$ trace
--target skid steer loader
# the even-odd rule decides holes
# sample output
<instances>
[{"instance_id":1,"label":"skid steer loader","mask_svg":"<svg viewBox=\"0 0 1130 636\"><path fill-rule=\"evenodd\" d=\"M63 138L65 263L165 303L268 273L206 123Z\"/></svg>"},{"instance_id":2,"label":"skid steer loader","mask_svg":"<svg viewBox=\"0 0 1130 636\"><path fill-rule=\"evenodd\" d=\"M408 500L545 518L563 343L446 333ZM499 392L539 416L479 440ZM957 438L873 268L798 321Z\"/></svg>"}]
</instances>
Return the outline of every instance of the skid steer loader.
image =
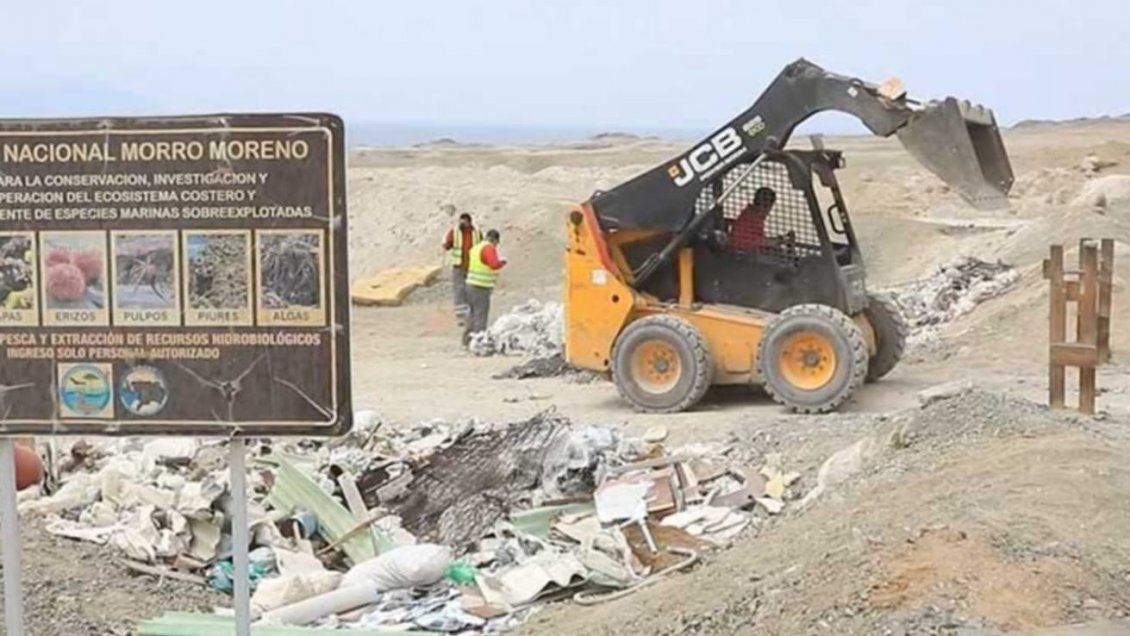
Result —
<instances>
[{"instance_id":1,"label":"skid steer loader","mask_svg":"<svg viewBox=\"0 0 1130 636\"><path fill-rule=\"evenodd\" d=\"M567 215L565 354L570 365L610 373L621 395L640 410L672 413L693 407L712 384L761 384L774 399L794 411L816 413L836 410L865 382L880 379L894 368L903 352L907 329L894 303L868 291L861 250L834 172L845 164L841 153L814 142L812 150L785 149L794 128L821 110L854 114L876 136L896 135L913 157L978 208L1006 207L1013 172L991 110L952 98L924 104L909 99L896 79L879 86L829 72L803 58L787 66L750 108L687 152L573 208Z\"/></svg>"}]
</instances>

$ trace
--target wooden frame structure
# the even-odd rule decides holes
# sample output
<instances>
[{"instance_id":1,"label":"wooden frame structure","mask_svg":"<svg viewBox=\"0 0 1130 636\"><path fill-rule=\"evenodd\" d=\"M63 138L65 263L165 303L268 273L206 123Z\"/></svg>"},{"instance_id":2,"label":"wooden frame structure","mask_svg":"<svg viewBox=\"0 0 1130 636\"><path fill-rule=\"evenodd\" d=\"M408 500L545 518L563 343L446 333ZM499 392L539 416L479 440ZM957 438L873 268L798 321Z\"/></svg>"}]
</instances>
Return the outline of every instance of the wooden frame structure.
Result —
<instances>
[{"instance_id":1,"label":"wooden frame structure","mask_svg":"<svg viewBox=\"0 0 1130 636\"><path fill-rule=\"evenodd\" d=\"M1114 239L1097 240L1084 238L1079 242L1079 269L1070 271L1064 267L1064 250L1062 245L1051 245L1049 258L1043 264L1044 277L1050 282L1049 297L1049 405L1054 409L1066 408L1066 367L1079 367L1079 411L1088 414L1095 414L1096 388L1096 367L1110 360L1110 326L1112 302ZM1076 333L1074 341L1067 340L1068 303L1075 303Z\"/></svg>"}]
</instances>

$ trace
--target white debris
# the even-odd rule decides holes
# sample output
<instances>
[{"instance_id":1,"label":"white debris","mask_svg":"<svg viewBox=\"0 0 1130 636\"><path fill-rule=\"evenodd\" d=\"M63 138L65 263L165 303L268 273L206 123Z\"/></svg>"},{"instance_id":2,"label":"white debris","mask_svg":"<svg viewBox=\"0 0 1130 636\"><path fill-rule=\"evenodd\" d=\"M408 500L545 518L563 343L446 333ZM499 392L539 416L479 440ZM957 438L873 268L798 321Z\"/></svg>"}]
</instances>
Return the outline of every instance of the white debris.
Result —
<instances>
[{"instance_id":1,"label":"white debris","mask_svg":"<svg viewBox=\"0 0 1130 636\"><path fill-rule=\"evenodd\" d=\"M326 570L322 563L313 555L276 548L272 551L277 561L280 576L260 581L251 599L251 609L256 616L314 597L328 593L338 588L343 575L337 572Z\"/></svg>"},{"instance_id":2,"label":"white debris","mask_svg":"<svg viewBox=\"0 0 1130 636\"><path fill-rule=\"evenodd\" d=\"M615 454L625 441L613 429L590 427L571 430L565 435L559 437L549 448L544 457L544 476L542 486L545 493L550 499L567 498L591 491L606 476L609 456Z\"/></svg>"},{"instance_id":3,"label":"white debris","mask_svg":"<svg viewBox=\"0 0 1130 636\"><path fill-rule=\"evenodd\" d=\"M473 336L469 348L474 355L485 356L498 354L523 353L539 358L549 357L562 352L564 337L564 311L561 303L551 302L542 303L536 300L530 300L498 318L488 329Z\"/></svg>"},{"instance_id":4,"label":"white debris","mask_svg":"<svg viewBox=\"0 0 1130 636\"><path fill-rule=\"evenodd\" d=\"M445 546L430 544L419 544L396 548L370 560L357 564L347 572L341 582L343 587L354 585L370 585L383 592L391 590L407 589L431 585L442 579L453 558L451 549Z\"/></svg>"},{"instance_id":5,"label":"white debris","mask_svg":"<svg viewBox=\"0 0 1130 636\"><path fill-rule=\"evenodd\" d=\"M182 461L186 462L192 459L196 452L198 446L195 439L180 437L172 437L170 438L162 438L150 441L144 445L142 452L147 464L152 463L172 461Z\"/></svg>"},{"instance_id":6,"label":"white debris","mask_svg":"<svg viewBox=\"0 0 1130 636\"><path fill-rule=\"evenodd\" d=\"M379 416L374 410L361 410L354 414L352 433L359 433L368 434L376 427L380 425L381 421Z\"/></svg>"},{"instance_id":7,"label":"white debris","mask_svg":"<svg viewBox=\"0 0 1130 636\"><path fill-rule=\"evenodd\" d=\"M1011 266L1001 262L991 263L972 257L964 257L940 267L934 275L891 291L903 317L909 327L908 346L912 348L936 338L941 326L969 313L979 304L1008 292L1019 279L1019 273Z\"/></svg>"},{"instance_id":8,"label":"white debris","mask_svg":"<svg viewBox=\"0 0 1130 636\"><path fill-rule=\"evenodd\" d=\"M667 516L659 523L663 526L677 528L685 531L694 536L701 537L717 544L723 544L733 539L753 521L749 515L738 510L722 507L699 505Z\"/></svg>"},{"instance_id":9,"label":"white debris","mask_svg":"<svg viewBox=\"0 0 1130 636\"><path fill-rule=\"evenodd\" d=\"M78 473L69 477L57 492L48 497L28 501L18 506L20 515L32 515L41 514L45 515L58 514L70 509L83 507L95 502L101 491L101 481L98 476L86 473Z\"/></svg>"}]
</instances>

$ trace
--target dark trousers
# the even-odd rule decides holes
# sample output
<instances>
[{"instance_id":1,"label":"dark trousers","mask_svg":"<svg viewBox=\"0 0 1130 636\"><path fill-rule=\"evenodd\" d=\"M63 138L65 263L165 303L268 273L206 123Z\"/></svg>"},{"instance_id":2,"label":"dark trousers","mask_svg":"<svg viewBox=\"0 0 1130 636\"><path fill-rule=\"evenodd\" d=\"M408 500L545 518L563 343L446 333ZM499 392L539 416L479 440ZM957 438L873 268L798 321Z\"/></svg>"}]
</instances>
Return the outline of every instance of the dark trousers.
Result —
<instances>
[{"instance_id":1,"label":"dark trousers","mask_svg":"<svg viewBox=\"0 0 1130 636\"><path fill-rule=\"evenodd\" d=\"M467 271L457 266L452 268L452 280L455 314L461 323L465 321L469 312L469 309L466 298L466 287L465 282Z\"/></svg>"},{"instance_id":2,"label":"dark trousers","mask_svg":"<svg viewBox=\"0 0 1130 636\"><path fill-rule=\"evenodd\" d=\"M464 329L462 342L464 346L469 344L472 334L484 331L488 328L488 322L492 289L480 287L468 284L465 288L466 298L470 311Z\"/></svg>"}]
</instances>

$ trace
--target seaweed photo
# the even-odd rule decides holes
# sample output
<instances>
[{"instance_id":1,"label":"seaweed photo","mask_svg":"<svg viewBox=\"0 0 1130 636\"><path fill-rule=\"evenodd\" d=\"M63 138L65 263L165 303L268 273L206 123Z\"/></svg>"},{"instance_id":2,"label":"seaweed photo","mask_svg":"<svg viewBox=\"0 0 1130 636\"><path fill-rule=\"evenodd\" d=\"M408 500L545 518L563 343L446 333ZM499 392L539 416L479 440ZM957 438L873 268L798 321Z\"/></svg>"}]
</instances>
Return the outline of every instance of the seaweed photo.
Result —
<instances>
[{"instance_id":1,"label":"seaweed photo","mask_svg":"<svg viewBox=\"0 0 1130 636\"><path fill-rule=\"evenodd\" d=\"M35 308L34 299L35 295L34 282L34 257L33 242L30 235L0 235L0 308L10 310L29 310Z\"/></svg>"},{"instance_id":2,"label":"seaweed photo","mask_svg":"<svg viewBox=\"0 0 1130 636\"><path fill-rule=\"evenodd\" d=\"M105 308L105 273L106 249L104 235L100 232L73 232L75 233L42 234L43 273L46 307L53 310L100 309Z\"/></svg>"},{"instance_id":3,"label":"seaweed photo","mask_svg":"<svg viewBox=\"0 0 1130 636\"><path fill-rule=\"evenodd\" d=\"M173 232L147 234L114 234L115 288L115 306L122 309L170 309L177 307L175 247L176 236Z\"/></svg>"},{"instance_id":4,"label":"seaweed photo","mask_svg":"<svg viewBox=\"0 0 1130 636\"><path fill-rule=\"evenodd\" d=\"M260 236L260 272L263 297L261 301L264 307L275 309L291 307L319 307L321 303L321 243L319 234L307 232L273 233Z\"/></svg>"},{"instance_id":5,"label":"seaweed photo","mask_svg":"<svg viewBox=\"0 0 1130 636\"><path fill-rule=\"evenodd\" d=\"M247 307L250 301L249 234L192 233L186 235L185 241L187 258L188 306L195 309L242 309Z\"/></svg>"}]
</instances>

